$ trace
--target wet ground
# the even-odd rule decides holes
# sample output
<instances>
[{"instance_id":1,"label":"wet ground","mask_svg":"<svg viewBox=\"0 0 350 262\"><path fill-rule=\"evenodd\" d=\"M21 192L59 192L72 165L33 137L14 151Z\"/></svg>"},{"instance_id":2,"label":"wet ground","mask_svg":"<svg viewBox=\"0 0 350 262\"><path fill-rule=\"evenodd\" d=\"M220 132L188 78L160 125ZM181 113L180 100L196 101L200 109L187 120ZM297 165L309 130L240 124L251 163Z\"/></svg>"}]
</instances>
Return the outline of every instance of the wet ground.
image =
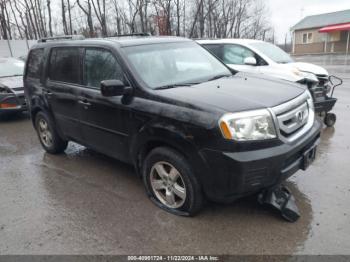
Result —
<instances>
[{"instance_id":1,"label":"wet ground","mask_svg":"<svg viewBox=\"0 0 350 262\"><path fill-rule=\"evenodd\" d=\"M310 61L326 66L333 73L340 73L345 80L345 84L334 93L340 98L335 108L338 118L335 128L324 129L317 159L306 172L299 171L288 183L296 198L302 216L298 222L292 223L285 222L276 214L258 205L254 198L246 198L229 205L221 205L209 203L199 215L193 218L178 217L167 213L154 206L146 197L141 181L135 174L131 167L74 144L70 144L65 154L57 156L49 155L42 150L30 121L25 115L0 120L0 254L200 254L350 254L350 125L349 121L350 107L350 79L349 64L342 58L329 60L315 57L298 57L297 60Z\"/></svg>"}]
</instances>

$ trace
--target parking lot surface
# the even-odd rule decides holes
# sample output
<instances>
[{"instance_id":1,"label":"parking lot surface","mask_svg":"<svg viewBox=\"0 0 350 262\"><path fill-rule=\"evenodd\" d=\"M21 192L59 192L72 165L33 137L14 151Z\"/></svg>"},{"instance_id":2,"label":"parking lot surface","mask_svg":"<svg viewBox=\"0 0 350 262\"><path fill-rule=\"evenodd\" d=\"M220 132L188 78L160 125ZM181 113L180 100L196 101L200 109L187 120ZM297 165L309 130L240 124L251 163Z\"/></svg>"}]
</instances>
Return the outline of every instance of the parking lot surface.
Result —
<instances>
[{"instance_id":1,"label":"parking lot surface","mask_svg":"<svg viewBox=\"0 0 350 262\"><path fill-rule=\"evenodd\" d=\"M249 197L228 205L208 203L201 213L193 218L180 217L169 214L153 205L147 198L141 180L136 176L132 167L72 143L63 155L53 156L44 152L40 145L29 118L25 115L0 120L0 254L260 254L350 254L350 131L349 117L350 113L350 61L342 57L326 57L309 56L296 58L296 60L313 62L326 67L333 74L339 75L344 78L344 85L336 90L335 94L339 99L334 110L338 118L335 128L324 128L317 158L312 166L306 172L300 171L286 183L294 194L302 216L296 223L288 223L281 219L278 214L257 204L255 197Z\"/></svg>"}]
</instances>

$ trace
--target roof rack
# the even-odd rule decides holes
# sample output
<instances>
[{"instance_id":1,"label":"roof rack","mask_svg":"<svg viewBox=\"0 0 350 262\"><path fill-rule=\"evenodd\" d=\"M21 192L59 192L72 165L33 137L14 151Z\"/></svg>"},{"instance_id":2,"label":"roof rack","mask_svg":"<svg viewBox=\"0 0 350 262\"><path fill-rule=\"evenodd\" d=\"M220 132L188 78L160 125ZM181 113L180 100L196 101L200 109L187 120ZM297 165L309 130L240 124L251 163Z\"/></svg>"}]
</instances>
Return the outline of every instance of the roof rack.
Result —
<instances>
[{"instance_id":1,"label":"roof rack","mask_svg":"<svg viewBox=\"0 0 350 262\"><path fill-rule=\"evenodd\" d=\"M137 36L141 37L152 36L151 33L133 33L129 34L116 34L112 37L124 37Z\"/></svg>"},{"instance_id":2,"label":"roof rack","mask_svg":"<svg viewBox=\"0 0 350 262\"><path fill-rule=\"evenodd\" d=\"M82 35L65 35L63 36L58 36L52 37L42 38L38 40L38 43L43 43L48 41L63 40L69 40L67 39L74 40L83 40L86 38Z\"/></svg>"}]
</instances>

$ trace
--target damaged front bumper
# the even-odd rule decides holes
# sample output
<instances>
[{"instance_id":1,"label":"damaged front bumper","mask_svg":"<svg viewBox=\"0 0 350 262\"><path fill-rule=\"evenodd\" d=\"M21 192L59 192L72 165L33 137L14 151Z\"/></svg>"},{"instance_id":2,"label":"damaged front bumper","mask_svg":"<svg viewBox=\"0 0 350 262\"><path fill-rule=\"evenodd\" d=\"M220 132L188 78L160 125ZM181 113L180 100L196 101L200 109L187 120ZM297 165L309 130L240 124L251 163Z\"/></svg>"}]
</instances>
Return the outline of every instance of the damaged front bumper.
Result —
<instances>
[{"instance_id":1,"label":"damaged front bumper","mask_svg":"<svg viewBox=\"0 0 350 262\"><path fill-rule=\"evenodd\" d=\"M291 144L286 143L268 148L241 152L224 152L215 150L205 149L201 153L205 160L207 168L206 176L204 186L204 190L209 199L220 202L231 202L243 196L254 194L279 185L299 170L305 170L311 163L315 157L316 147L319 142L321 125L318 121L315 121L313 127L302 137Z\"/></svg>"}]
</instances>

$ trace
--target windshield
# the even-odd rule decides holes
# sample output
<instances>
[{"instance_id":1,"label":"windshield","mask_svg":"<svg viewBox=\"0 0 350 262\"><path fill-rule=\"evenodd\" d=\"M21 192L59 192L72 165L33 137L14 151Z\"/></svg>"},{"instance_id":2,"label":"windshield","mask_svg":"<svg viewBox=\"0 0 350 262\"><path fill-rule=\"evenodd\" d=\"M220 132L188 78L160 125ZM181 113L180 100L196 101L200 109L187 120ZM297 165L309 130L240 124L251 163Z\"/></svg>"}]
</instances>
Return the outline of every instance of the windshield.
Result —
<instances>
[{"instance_id":1,"label":"windshield","mask_svg":"<svg viewBox=\"0 0 350 262\"><path fill-rule=\"evenodd\" d=\"M152 89L167 86L171 86L184 84L192 84L207 81L221 75L233 75L226 67L207 51L194 42L182 42L180 43L166 43L126 47L124 49L129 60L143 81Z\"/></svg>"},{"instance_id":2,"label":"windshield","mask_svg":"<svg viewBox=\"0 0 350 262\"><path fill-rule=\"evenodd\" d=\"M272 44L265 42L258 42L256 43L251 43L250 45L255 48L268 57L272 60L277 63L289 63L293 62L292 58L285 52L283 50L276 46Z\"/></svg>"},{"instance_id":3,"label":"windshield","mask_svg":"<svg viewBox=\"0 0 350 262\"><path fill-rule=\"evenodd\" d=\"M1 59L0 57L0 77L17 76L21 76L23 75L24 67L24 62L19 60L13 59Z\"/></svg>"}]
</instances>

